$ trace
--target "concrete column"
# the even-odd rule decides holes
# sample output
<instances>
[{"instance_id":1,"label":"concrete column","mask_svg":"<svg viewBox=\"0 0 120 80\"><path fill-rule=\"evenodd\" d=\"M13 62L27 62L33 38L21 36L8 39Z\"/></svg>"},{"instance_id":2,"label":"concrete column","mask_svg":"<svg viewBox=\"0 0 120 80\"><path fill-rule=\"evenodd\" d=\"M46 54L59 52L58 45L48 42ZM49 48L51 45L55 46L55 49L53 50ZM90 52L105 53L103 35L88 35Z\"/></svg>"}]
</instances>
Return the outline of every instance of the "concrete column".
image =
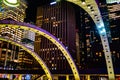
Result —
<instances>
[{"instance_id":1,"label":"concrete column","mask_svg":"<svg viewBox=\"0 0 120 80\"><path fill-rule=\"evenodd\" d=\"M22 74L19 74L18 79L18 80L22 80Z\"/></svg>"},{"instance_id":2,"label":"concrete column","mask_svg":"<svg viewBox=\"0 0 120 80\"><path fill-rule=\"evenodd\" d=\"M69 75L66 75L66 80L69 80Z\"/></svg>"},{"instance_id":3,"label":"concrete column","mask_svg":"<svg viewBox=\"0 0 120 80\"><path fill-rule=\"evenodd\" d=\"M91 80L90 77L90 75L86 75L86 80Z\"/></svg>"},{"instance_id":4,"label":"concrete column","mask_svg":"<svg viewBox=\"0 0 120 80\"><path fill-rule=\"evenodd\" d=\"M7 73L7 78L10 80L10 76L12 75L8 74Z\"/></svg>"}]
</instances>

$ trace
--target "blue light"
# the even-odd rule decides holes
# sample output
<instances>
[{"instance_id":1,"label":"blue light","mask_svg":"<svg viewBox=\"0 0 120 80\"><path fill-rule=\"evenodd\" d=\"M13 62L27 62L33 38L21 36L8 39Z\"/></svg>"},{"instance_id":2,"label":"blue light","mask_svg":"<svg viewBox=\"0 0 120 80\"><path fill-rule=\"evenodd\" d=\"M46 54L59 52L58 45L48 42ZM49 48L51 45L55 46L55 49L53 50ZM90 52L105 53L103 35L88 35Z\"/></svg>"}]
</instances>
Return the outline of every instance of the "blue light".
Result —
<instances>
[{"instance_id":1,"label":"blue light","mask_svg":"<svg viewBox=\"0 0 120 80\"><path fill-rule=\"evenodd\" d=\"M31 78L31 77L28 73L25 77L26 80L30 80Z\"/></svg>"},{"instance_id":2,"label":"blue light","mask_svg":"<svg viewBox=\"0 0 120 80\"><path fill-rule=\"evenodd\" d=\"M100 28L104 28L104 23L103 25L102 23L97 26L100 30Z\"/></svg>"},{"instance_id":3,"label":"blue light","mask_svg":"<svg viewBox=\"0 0 120 80\"><path fill-rule=\"evenodd\" d=\"M58 2L51 2L50 5L53 5L57 3Z\"/></svg>"},{"instance_id":4,"label":"blue light","mask_svg":"<svg viewBox=\"0 0 120 80\"><path fill-rule=\"evenodd\" d=\"M103 26L100 25L96 27L100 28L99 29L103 27Z\"/></svg>"},{"instance_id":5,"label":"blue light","mask_svg":"<svg viewBox=\"0 0 120 80\"><path fill-rule=\"evenodd\" d=\"M105 28L104 28L99 32L102 34L106 32Z\"/></svg>"}]
</instances>

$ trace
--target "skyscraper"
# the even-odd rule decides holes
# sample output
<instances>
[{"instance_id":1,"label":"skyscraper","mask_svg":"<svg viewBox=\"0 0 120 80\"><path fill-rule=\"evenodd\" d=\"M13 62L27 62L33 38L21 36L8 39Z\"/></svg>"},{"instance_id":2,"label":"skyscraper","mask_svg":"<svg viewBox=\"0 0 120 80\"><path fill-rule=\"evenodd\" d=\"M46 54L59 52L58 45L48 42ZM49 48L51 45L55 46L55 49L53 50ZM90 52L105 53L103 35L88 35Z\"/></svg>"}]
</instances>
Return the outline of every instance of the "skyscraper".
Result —
<instances>
[{"instance_id":1,"label":"skyscraper","mask_svg":"<svg viewBox=\"0 0 120 80\"><path fill-rule=\"evenodd\" d=\"M26 2L24 0L20 0L20 5L16 7L12 7L5 4L4 1L2 1L0 2L1 6L0 16L0 20L7 19L9 19L14 20L19 22L23 22L25 17L25 13L26 7L27 9Z\"/></svg>"},{"instance_id":2,"label":"skyscraper","mask_svg":"<svg viewBox=\"0 0 120 80\"><path fill-rule=\"evenodd\" d=\"M120 67L119 63L120 65L120 44L119 46L120 42L120 29L119 25L120 19L120 7L119 9L120 6L119 1L115 1L117 2L112 2L107 4L107 5L109 12L109 18L110 26L111 34L112 42L110 44L111 52L113 60L114 66L115 67L117 68Z\"/></svg>"},{"instance_id":3,"label":"skyscraper","mask_svg":"<svg viewBox=\"0 0 120 80\"><path fill-rule=\"evenodd\" d=\"M70 3L63 1L59 2L54 2L44 6L38 7L37 12L37 19L36 24L42 28L46 30L52 34L56 37L57 37L60 42L63 43L66 48L66 50L67 48L74 59L75 61L76 55L76 42L75 44L76 38L76 28L75 17L75 13L74 9ZM46 63L50 70L55 71L65 72L67 71L69 72L70 67L69 69L68 63L64 56L61 52L55 45L45 38L40 36L36 35L35 48L37 50L35 50L42 58ZM38 44L40 45L37 45Z\"/></svg>"},{"instance_id":4,"label":"skyscraper","mask_svg":"<svg viewBox=\"0 0 120 80\"><path fill-rule=\"evenodd\" d=\"M27 52L23 50L17 46L11 44L7 42L1 41L0 42L0 56L2 63L2 65L0 66L11 68L12 70L13 66L10 64L12 63L14 64L19 62L19 64L21 67L25 67L23 66L27 64L32 64L31 56L29 55L26 56ZM12 20L20 22L23 22L25 17L25 11L27 7L27 5L25 4L27 4L24 0L20 0L20 2L19 6L14 7L6 5L4 2L1 2L1 4L2 8L1 6L2 11L0 11L0 20L4 20L4 19L8 20ZM30 36L25 37L26 33L25 35L26 32L28 36L30 32L28 31L23 30L18 28L18 29L11 28L11 27L7 25L3 25L5 26L4 28L0 28L0 36L3 37L10 39L14 41L19 42L23 41L25 44L24 40L25 42L25 38L26 38L30 39ZM27 45L29 48L33 48L32 46L27 44ZM16 64L15 66L17 66ZM32 35L32 32L31 33Z\"/></svg>"},{"instance_id":5,"label":"skyscraper","mask_svg":"<svg viewBox=\"0 0 120 80\"><path fill-rule=\"evenodd\" d=\"M80 31L80 35L83 35L79 38L82 39L79 41L83 43L80 43L81 49L83 49L79 51L83 51L84 52L80 53L81 59L80 57L81 66L84 68L104 68L104 69L106 68L106 64L104 56L104 52L100 38L99 34L98 33L97 29L96 29L94 24L87 13L83 12L84 13L81 13L82 11L80 12L80 16L82 14L83 15L81 19L82 21L80 25L78 26L81 26L81 29L79 29ZM120 20L120 13L119 15L120 11L119 6L120 6L119 2L115 1L114 3L114 1L109 3L109 1L107 4L105 0L96 0L102 16L102 18L104 22L107 33L107 36L109 41L111 52L114 67L119 67L120 65L118 65L119 63L119 50L120 52L119 47L120 47L119 44L120 42L119 37L120 39L119 30L119 23L118 23ZM90 64L93 63L93 65Z\"/></svg>"},{"instance_id":6,"label":"skyscraper","mask_svg":"<svg viewBox=\"0 0 120 80\"><path fill-rule=\"evenodd\" d=\"M101 43L99 34L96 28L95 24L87 12L86 12L81 8L79 7L76 13L77 17L77 27L79 39L78 42L79 42L79 46L77 52L79 51L79 58L77 59L80 59L79 64L80 64L79 69L83 69L96 68L94 67L98 68L102 66L104 60L102 56L104 56L103 54L103 50L102 45ZM91 64L92 62L92 66Z\"/></svg>"}]
</instances>

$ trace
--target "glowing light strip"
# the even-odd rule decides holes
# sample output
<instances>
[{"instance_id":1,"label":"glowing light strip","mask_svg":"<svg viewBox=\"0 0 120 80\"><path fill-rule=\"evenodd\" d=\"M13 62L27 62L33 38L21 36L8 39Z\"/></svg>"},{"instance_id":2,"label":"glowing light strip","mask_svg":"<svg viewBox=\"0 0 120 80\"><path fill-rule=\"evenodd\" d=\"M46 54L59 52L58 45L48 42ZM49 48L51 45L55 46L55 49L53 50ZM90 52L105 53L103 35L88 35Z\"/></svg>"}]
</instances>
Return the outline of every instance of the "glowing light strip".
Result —
<instances>
[{"instance_id":1,"label":"glowing light strip","mask_svg":"<svg viewBox=\"0 0 120 80\"><path fill-rule=\"evenodd\" d=\"M4 1L2 2L8 6L12 7L16 7L19 6L20 1L18 0L17 1L16 3L13 3L6 0L2 0Z\"/></svg>"},{"instance_id":2,"label":"glowing light strip","mask_svg":"<svg viewBox=\"0 0 120 80\"><path fill-rule=\"evenodd\" d=\"M28 48L24 46L24 45L14 41L10 40L7 38L0 37L0 38L1 41L5 41L17 46L18 46L26 51L35 58L36 62L37 60L38 62L41 66L45 72L45 73L49 80L52 80L52 76L49 70L44 62L39 56L40 55L38 55L34 52L32 51Z\"/></svg>"},{"instance_id":3,"label":"glowing light strip","mask_svg":"<svg viewBox=\"0 0 120 80\"><path fill-rule=\"evenodd\" d=\"M116 3L120 3L120 0L107 0L105 1L109 4Z\"/></svg>"},{"instance_id":4,"label":"glowing light strip","mask_svg":"<svg viewBox=\"0 0 120 80\"><path fill-rule=\"evenodd\" d=\"M57 3L58 2L51 2L50 5L53 5Z\"/></svg>"},{"instance_id":5,"label":"glowing light strip","mask_svg":"<svg viewBox=\"0 0 120 80\"><path fill-rule=\"evenodd\" d=\"M55 44L60 50L63 54L67 60L72 70L73 74L75 78L75 80L80 80L79 73L75 64L70 54L66 48L64 46L58 39L48 32L34 25L29 24L25 23L18 22L6 20L2 20L1 22L0 20L0 28L5 27L5 25L7 25L15 29L20 28L21 29L28 30L38 33L38 34L43 36Z\"/></svg>"}]
</instances>

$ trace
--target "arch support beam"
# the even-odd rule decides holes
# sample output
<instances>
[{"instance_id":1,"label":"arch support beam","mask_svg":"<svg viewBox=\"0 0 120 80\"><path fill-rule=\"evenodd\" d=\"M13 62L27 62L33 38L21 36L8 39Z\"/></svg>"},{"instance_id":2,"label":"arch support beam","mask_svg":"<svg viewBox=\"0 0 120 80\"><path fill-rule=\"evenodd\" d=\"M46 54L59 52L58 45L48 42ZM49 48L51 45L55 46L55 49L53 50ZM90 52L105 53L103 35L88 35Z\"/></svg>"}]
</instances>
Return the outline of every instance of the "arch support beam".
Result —
<instances>
[{"instance_id":1,"label":"arch support beam","mask_svg":"<svg viewBox=\"0 0 120 80\"><path fill-rule=\"evenodd\" d=\"M84 0L86 1L78 0L65 0L67 1L75 4L81 7L82 8L90 15L94 22L98 30L101 40L104 51L105 58L107 67L108 74L109 80L115 80L114 70L112 61L111 54L110 50L107 36L104 23L101 15L97 4L95 0ZM102 31L98 28L101 27Z\"/></svg>"},{"instance_id":2,"label":"arch support beam","mask_svg":"<svg viewBox=\"0 0 120 80\"><path fill-rule=\"evenodd\" d=\"M70 66L72 71L75 78L75 80L80 80L79 73L75 64L69 52L65 47L58 39L48 32L34 25L29 24L25 23L18 22L14 21L5 20L1 21L0 22L0 28L6 27L6 25L9 27L16 29L20 28L18 29L28 30L32 31L46 38L55 44L65 57L67 60Z\"/></svg>"},{"instance_id":3,"label":"arch support beam","mask_svg":"<svg viewBox=\"0 0 120 80\"><path fill-rule=\"evenodd\" d=\"M38 62L41 66L45 72L45 73L49 80L52 80L52 76L49 70L46 65L43 61L36 53L32 51L28 48L26 47L22 44L16 42L8 39L6 38L0 37L0 40L3 41L10 43L14 45L18 46L26 51L35 58L36 62L37 60Z\"/></svg>"}]
</instances>

